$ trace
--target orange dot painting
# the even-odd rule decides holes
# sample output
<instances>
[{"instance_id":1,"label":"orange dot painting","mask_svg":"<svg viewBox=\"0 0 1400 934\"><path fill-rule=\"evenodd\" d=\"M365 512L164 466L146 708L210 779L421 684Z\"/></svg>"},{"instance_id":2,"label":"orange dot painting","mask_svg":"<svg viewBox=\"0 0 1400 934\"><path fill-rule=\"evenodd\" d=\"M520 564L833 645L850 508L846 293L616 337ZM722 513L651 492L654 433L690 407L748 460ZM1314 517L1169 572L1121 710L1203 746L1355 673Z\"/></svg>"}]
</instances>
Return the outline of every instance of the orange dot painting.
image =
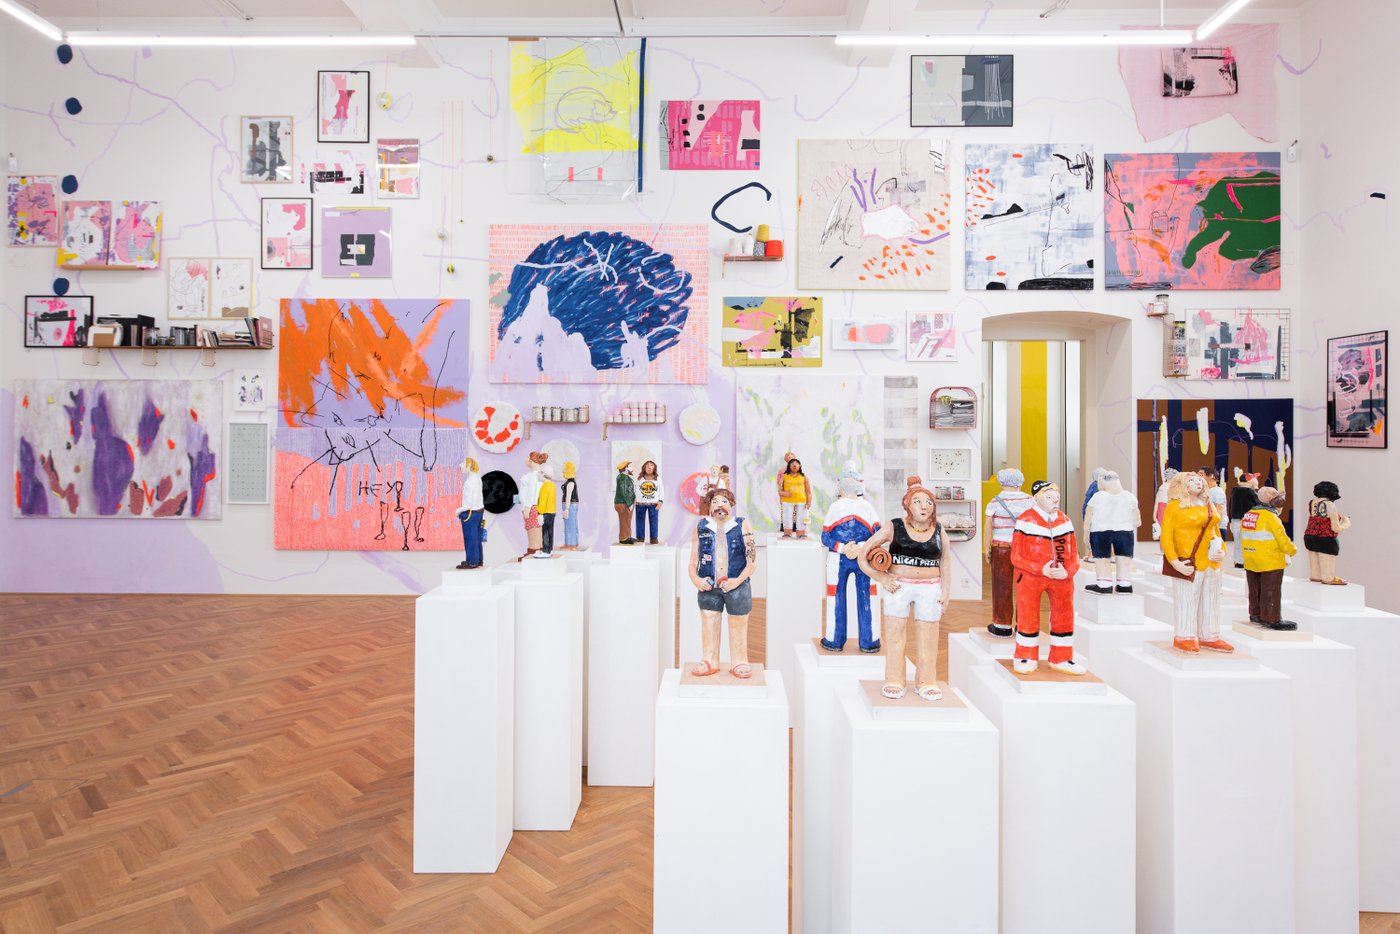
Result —
<instances>
[{"instance_id":1,"label":"orange dot painting","mask_svg":"<svg viewBox=\"0 0 1400 934\"><path fill-rule=\"evenodd\" d=\"M523 436L524 420L520 410L510 403L500 402L491 402L480 407L473 418L471 428L473 440L485 451L495 454L509 453L517 447Z\"/></svg>"}]
</instances>

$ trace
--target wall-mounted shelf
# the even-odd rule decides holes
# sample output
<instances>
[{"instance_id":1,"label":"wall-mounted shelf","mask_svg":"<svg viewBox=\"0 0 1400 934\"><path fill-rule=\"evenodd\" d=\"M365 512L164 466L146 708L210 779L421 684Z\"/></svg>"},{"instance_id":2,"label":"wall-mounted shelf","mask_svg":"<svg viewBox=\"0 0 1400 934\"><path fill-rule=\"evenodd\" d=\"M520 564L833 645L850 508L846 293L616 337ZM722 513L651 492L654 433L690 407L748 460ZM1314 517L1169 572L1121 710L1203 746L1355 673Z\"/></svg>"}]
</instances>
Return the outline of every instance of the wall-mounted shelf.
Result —
<instances>
[{"instance_id":1,"label":"wall-mounted shelf","mask_svg":"<svg viewBox=\"0 0 1400 934\"><path fill-rule=\"evenodd\" d=\"M200 364L210 367L215 366L215 356L218 351L245 350L274 350L274 347L243 345L197 346L193 345L118 345L101 347L93 346L79 347L83 352L82 363L93 367L99 364L101 351L142 351L142 364L146 366L156 366L159 351L199 351L205 353Z\"/></svg>"},{"instance_id":2,"label":"wall-mounted shelf","mask_svg":"<svg viewBox=\"0 0 1400 934\"><path fill-rule=\"evenodd\" d=\"M728 263L773 263L782 262L785 257L781 256L753 256L749 255L736 254L722 256L722 277L723 279Z\"/></svg>"},{"instance_id":3,"label":"wall-mounted shelf","mask_svg":"<svg viewBox=\"0 0 1400 934\"><path fill-rule=\"evenodd\" d=\"M534 420L536 419L526 419L522 436L525 441L531 439L532 426L536 424L544 426L557 426L568 427L587 424L591 422L591 418L586 417L572 421L547 419Z\"/></svg>"},{"instance_id":4,"label":"wall-mounted shelf","mask_svg":"<svg viewBox=\"0 0 1400 934\"><path fill-rule=\"evenodd\" d=\"M608 434L609 426L614 425L636 426L645 425L658 425L667 423L667 419L664 415L657 419L641 421L637 420L629 420L627 421L610 418L605 418L603 423L602 440L608 440Z\"/></svg>"},{"instance_id":5,"label":"wall-mounted shelf","mask_svg":"<svg viewBox=\"0 0 1400 934\"><path fill-rule=\"evenodd\" d=\"M933 429L976 429L978 422L978 402L976 393L971 387L959 386L945 386L934 390L929 399L929 427Z\"/></svg>"},{"instance_id":6,"label":"wall-mounted shelf","mask_svg":"<svg viewBox=\"0 0 1400 934\"><path fill-rule=\"evenodd\" d=\"M970 527L966 529L950 528L946 520L940 516L942 522L950 543L972 541L976 536L979 517L977 507L978 499L953 499L935 500L936 505L940 510L945 506L955 505L969 507L966 513ZM961 510L956 510L956 514L960 517L965 514Z\"/></svg>"}]
</instances>

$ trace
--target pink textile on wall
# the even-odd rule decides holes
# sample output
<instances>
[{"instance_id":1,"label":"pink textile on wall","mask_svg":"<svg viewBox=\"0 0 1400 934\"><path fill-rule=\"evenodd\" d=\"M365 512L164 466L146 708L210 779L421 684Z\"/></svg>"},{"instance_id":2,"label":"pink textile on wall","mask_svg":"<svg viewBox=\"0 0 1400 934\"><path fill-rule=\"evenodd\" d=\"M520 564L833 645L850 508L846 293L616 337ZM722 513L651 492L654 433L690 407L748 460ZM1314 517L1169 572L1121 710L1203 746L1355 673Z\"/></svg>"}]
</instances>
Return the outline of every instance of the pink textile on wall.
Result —
<instances>
[{"instance_id":1,"label":"pink textile on wall","mask_svg":"<svg viewBox=\"0 0 1400 934\"><path fill-rule=\"evenodd\" d=\"M1229 46L1234 53L1238 68L1239 94L1225 96L1173 98L1163 96L1162 50L1158 47L1120 47L1118 58L1120 74L1126 86L1139 130L1145 141L1154 141L1189 127L1208 122L1223 115L1232 115L1246 131L1257 138L1269 142L1277 141L1277 92L1275 74L1278 50L1279 29L1277 24L1226 26L1195 46Z\"/></svg>"}]
</instances>

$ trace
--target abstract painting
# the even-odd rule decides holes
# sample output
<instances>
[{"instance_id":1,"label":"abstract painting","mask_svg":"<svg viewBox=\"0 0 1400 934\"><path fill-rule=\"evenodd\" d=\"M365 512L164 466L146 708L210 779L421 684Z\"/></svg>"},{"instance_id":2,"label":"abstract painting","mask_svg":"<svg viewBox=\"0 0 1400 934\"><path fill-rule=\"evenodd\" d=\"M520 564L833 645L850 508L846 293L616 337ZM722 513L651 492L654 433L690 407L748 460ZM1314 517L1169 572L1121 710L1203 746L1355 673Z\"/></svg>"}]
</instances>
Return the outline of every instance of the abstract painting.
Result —
<instances>
[{"instance_id":1,"label":"abstract painting","mask_svg":"<svg viewBox=\"0 0 1400 934\"><path fill-rule=\"evenodd\" d=\"M489 380L494 383L706 384L707 380L709 238L703 225L588 227L568 225L491 225L490 230L489 295Z\"/></svg>"},{"instance_id":2,"label":"abstract painting","mask_svg":"<svg viewBox=\"0 0 1400 934\"><path fill-rule=\"evenodd\" d=\"M318 71L317 141L336 143L367 143L369 139L370 73L366 71Z\"/></svg>"},{"instance_id":3,"label":"abstract painting","mask_svg":"<svg viewBox=\"0 0 1400 934\"><path fill-rule=\"evenodd\" d=\"M1172 98L1229 96L1237 94L1239 90L1237 58L1230 46L1212 46L1208 47L1162 48L1162 96Z\"/></svg>"},{"instance_id":4,"label":"abstract painting","mask_svg":"<svg viewBox=\"0 0 1400 934\"><path fill-rule=\"evenodd\" d=\"M1280 288L1281 203L1280 156L1277 152L1213 153L1112 154L1105 156L1105 285L1109 290L1275 290Z\"/></svg>"},{"instance_id":5,"label":"abstract painting","mask_svg":"<svg viewBox=\"0 0 1400 934\"><path fill-rule=\"evenodd\" d=\"M221 461L223 386L218 381L76 380L21 380L15 381L16 516L61 518L82 517L220 519L222 502L218 477Z\"/></svg>"},{"instance_id":6,"label":"abstract painting","mask_svg":"<svg viewBox=\"0 0 1400 934\"><path fill-rule=\"evenodd\" d=\"M210 317L210 259L204 258L171 257L168 266L167 293L167 317L171 319L206 319Z\"/></svg>"},{"instance_id":7,"label":"abstract painting","mask_svg":"<svg viewBox=\"0 0 1400 934\"><path fill-rule=\"evenodd\" d=\"M526 422L517 406L507 402L493 401L479 407L472 418L471 429L475 443L488 453L499 454L508 453L518 446L523 437Z\"/></svg>"},{"instance_id":8,"label":"abstract painting","mask_svg":"<svg viewBox=\"0 0 1400 934\"><path fill-rule=\"evenodd\" d=\"M252 314L253 261L245 258L171 257L168 266L167 317L173 319L246 318Z\"/></svg>"},{"instance_id":9,"label":"abstract painting","mask_svg":"<svg viewBox=\"0 0 1400 934\"><path fill-rule=\"evenodd\" d=\"M903 349L904 322L895 314L876 314L858 316L850 315L832 319L830 325L830 349L834 351L865 351L870 350L897 351Z\"/></svg>"},{"instance_id":10,"label":"abstract painting","mask_svg":"<svg viewBox=\"0 0 1400 934\"><path fill-rule=\"evenodd\" d=\"M236 370L234 384L235 398L235 410L242 411L259 411L264 408L266 401L266 381L262 372L255 370Z\"/></svg>"},{"instance_id":11,"label":"abstract painting","mask_svg":"<svg viewBox=\"0 0 1400 934\"><path fill-rule=\"evenodd\" d=\"M949 288L950 197L942 144L921 140L798 140L798 219L797 280L799 289L873 289L932 290Z\"/></svg>"},{"instance_id":12,"label":"abstract painting","mask_svg":"<svg viewBox=\"0 0 1400 934\"><path fill-rule=\"evenodd\" d=\"M1387 353L1388 331L1377 331L1329 339L1327 343L1327 447L1383 449L1387 447Z\"/></svg>"},{"instance_id":13,"label":"abstract painting","mask_svg":"<svg viewBox=\"0 0 1400 934\"><path fill-rule=\"evenodd\" d=\"M510 106L519 138L512 143L512 189L542 194L558 200L630 197L642 189L641 118L644 108L645 39L589 39L545 38L510 42Z\"/></svg>"},{"instance_id":14,"label":"abstract painting","mask_svg":"<svg viewBox=\"0 0 1400 934\"><path fill-rule=\"evenodd\" d=\"M348 150L319 150L301 162L301 181L308 185L311 193L326 196L339 196L362 195L366 192L366 182L367 168L358 155Z\"/></svg>"},{"instance_id":15,"label":"abstract painting","mask_svg":"<svg viewBox=\"0 0 1400 934\"><path fill-rule=\"evenodd\" d=\"M86 331L93 321L93 298L89 296L48 296L30 295L25 297L24 315L25 337L24 347L31 348L81 347L85 344Z\"/></svg>"},{"instance_id":16,"label":"abstract painting","mask_svg":"<svg viewBox=\"0 0 1400 934\"><path fill-rule=\"evenodd\" d=\"M392 237L391 232L392 208L322 208L322 275L329 278L389 278L391 274Z\"/></svg>"},{"instance_id":17,"label":"abstract painting","mask_svg":"<svg viewBox=\"0 0 1400 934\"><path fill-rule=\"evenodd\" d=\"M420 141L416 139L382 139L377 142L377 166L378 174L377 193L380 198L393 199L411 199L420 197Z\"/></svg>"},{"instance_id":18,"label":"abstract painting","mask_svg":"<svg viewBox=\"0 0 1400 934\"><path fill-rule=\"evenodd\" d=\"M722 359L725 367L820 367L822 363L822 299L817 297L725 297L723 306Z\"/></svg>"},{"instance_id":19,"label":"abstract painting","mask_svg":"<svg viewBox=\"0 0 1400 934\"><path fill-rule=\"evenodd\" d=\"M866 494L880 515L882 463L884 444L884 378L877 375L833 375L812 373L744 372L736 378L736 471L731 487L740 495L739 514L749 518L758 531L777 531L779 515L776 482L784 452L795 452L812 487L814 502L810 513L819 521L834 498L839 472L850 463L866 477Z\"/></svg>"},{"instance_id":20,"label":"abstract painting","mask_svg":"<svg viewBox=\"0 0 1400 934\"><path fill-rule=\"evenodd\" d=\"M123 201L113 207L111 248L108 268L150 269L159 268L162 220L159 201Z\"/></svg>"},{"instance_id":21,"label":"abstract painting","mask_svg":"<svg viewBox=\"0 0 1400 934\"><path fill-rule=\"evenodd\" d=\"M1012 55L912 55L910 59L911 76L910 91L910 125L916 127L955 126L1011 126L1013 122L1014 72Z\"/></svg>"},{"instance_id":22,"label":"abstract painting","mask_svg":"<svg viewBox=\"0 0 1400 934\"><path fill-rule=\"evenodd\" d=\"M290 183L292 179L292 138L293 118L289 115L279 116L245 116L240 119L240 182Z\"/></svg>"},{"instance_id":23,"label":"abstract painting","mask_svg":"<svg viewBox=\"0 0 1400 934\"><path fill-rule=\"evenodd\" d=\"M211 309L213 317L230 318L246 318L252 315L253 261L247 258L215 258L211 260L213 273L211 281Z\"/></svg>"},{"instance_id":24,"label":"abstract painting","mask_svg":"<svg viewBox=\"0 0 1400 934\"><path fill-rule=\"evenodd\" d=\"M1164 468L1189 471L1206 468L1225 482L1234 483L1238 472L1262 474L1261 485L1271 485L1288 495L1280 517L1291 534L1293 504L1302 498L1302 492L1293 488L1294 407L1292 398L1262 398L1254 399L1173 399L1137 400L1136 487L1142 521L1137 538L1142 541L1151 539L1155 492L1164 481Z\"/></svg>"},{"instance_id":25,"label":"abstract painting","mask_svg":"<svg viewBox=\"0 0 1400 934\"><path fill-rule=\"evenodd\" d=\"M461 505L464 476L460 465L469 452L466 430L362 429L309 430L280 428L275 432L274 479L274 547L278 549L335 550L454 551L462 548L461 528L454 511Z\"/></svg>"},{"instance_id":26,"label":"abstract painting","mask_svg":"<svg viewBox=\"0 0 1400 934\"><path fill-rule=\"evenodd\" d=\"M63 204L61 232L56 264L65 268L107 267L111 258L112 206L111 201L85 201L65 200Z\"/></svg>"},{"instance_id":27,"label":"abstract painting","mask_svg":"<svg viewBox=\"0 0 1400 934\"><path fill-rule=\"evenodd\" d=\"M313 265L313 201L309 198L266 198L261 200L261 268L266 269L311 269Z\"/></svg>"},{"instance_id":28,"label":"abstract painting","mask_svg":"<svg viewBox=\"0 0 1400 934\"><path fill-rule=\"evenodd\" d=\"M11 175L6 177L6 208L7 242L10 246L56 246L59 241L59 179L55 176L27 176Z\"/></svg>"},{"instance_id":29,"label":"abstract painting","mask_svg":"<svg viewBox=\"0 0 1400 934\"><path fill-rule=\"evenodd\" d=\"M660 102L660 137L665 147L667 168L674 170L758 170L760 166L760 102L756 100L671 100Z\"/></svg>"},{"instance_id":30,"label":"abstract painting","mask_svg":"<svg viewBox=\"0 0 1400 934\"><path fill-rule=\"evenodd\" d=\"M1095 188L1095 161L1092 147L1081 144L1032 144L1028 145L968 144L965 148L966 227L965 240L966 287L971 290L1091 290L1094 284L1095 222L1099 209Z\"/></svg>"},{"instance_id":31,"label":"abstract painting","mask_svg":"<svg viewBox=\"0 0 1400 934\"><path fill-rule=\"evenodd\" d=\"M958 359L954 318L952 313L908 311L907 318L906 359L911 362L954 362Z\"/></svg>"},{"instance_id":32,"label":"abstract painting","mask_svg":"<svg viewBox=\"0 0 1400 934\"><path fill-rule=\"evenodd\" d=\"M467 406L468 340L469 329L468 302L462 299L282 299L279 334L279 407L284 427L324 428L357 427L466 428L471 413Z\"/></svg>"},{"instance_id":33,"label":"abstract painting","mask_svg":"<svg viewBox=\"0 0 1400 934\"><path fill-rule=\"evenodd\" d=\"M1187 378L1209 380L1285 380L1289 378L1290 335L1290 312L1286 309L1191 309L1186 312L1185 335Z\"/></svg>"}]
</instances>

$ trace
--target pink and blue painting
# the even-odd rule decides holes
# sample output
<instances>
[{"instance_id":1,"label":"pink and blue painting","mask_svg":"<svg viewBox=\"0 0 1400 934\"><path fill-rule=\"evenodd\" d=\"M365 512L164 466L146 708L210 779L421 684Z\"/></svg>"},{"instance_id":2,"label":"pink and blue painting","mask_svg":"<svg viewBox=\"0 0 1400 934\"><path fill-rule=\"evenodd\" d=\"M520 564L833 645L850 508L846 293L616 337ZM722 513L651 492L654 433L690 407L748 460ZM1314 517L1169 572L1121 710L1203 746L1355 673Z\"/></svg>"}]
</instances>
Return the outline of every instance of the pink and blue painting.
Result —
<instances>
[{"instance_id":1,"label":"pink and blue painting","mask_svg":"<svg viewBox=\"0 0 1400 934\"><path fill-rule=\"evenodd\" d=\"M758 170L760 166L760 102L756 100L670 100L661 102L661 138L664 142L667 159L666 167L673 170Z\"/></svg>"},{"instance_id":2,"label":"pink and blue painting","mask_svg":"<svg viewBox=\"0 0 1400 934\"><path fill-rule=\"evenodd\" d=\"M22 517L77 518L217 519L221 517L222 385L219 381L95 380L21 380L15 381L15 514Z\"/></svg>"},{"instance_id":3,"label":"pink and blue painting","mask_svg":"<svg viewBox=\"0 0 1400 934\"><path fill-rule=\"evenodd\" d=\"M616 228L549 225L493 225L490 230L489 380L494 383L558 384L706 384L707 378L708 242L704 225L625 226Z\"/></svg>"}]
</instances>

